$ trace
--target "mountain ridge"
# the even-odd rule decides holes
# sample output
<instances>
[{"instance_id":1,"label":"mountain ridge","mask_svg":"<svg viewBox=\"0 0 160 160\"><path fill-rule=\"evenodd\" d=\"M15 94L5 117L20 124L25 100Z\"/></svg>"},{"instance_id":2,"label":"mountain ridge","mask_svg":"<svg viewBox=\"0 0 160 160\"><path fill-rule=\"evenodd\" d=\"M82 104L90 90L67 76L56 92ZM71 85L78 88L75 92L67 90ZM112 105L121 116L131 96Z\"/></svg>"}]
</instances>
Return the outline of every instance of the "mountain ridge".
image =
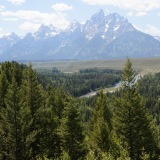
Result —
<instances>
[{"instance_id":1,"label":"mountain ridge","mask_svg":"<svg viewBox=\"0 0 160 160\"><path fill-rule=\"evenodd\" d=\"M27 33L25 37L21 38L19 36L12 34L13 39L7 42L7 36L0 38L0 55L2 60L36 60L75 59L105 59L112 58L141 57L160 56L160 42L157 37L154 37L137 30L127 19L117 13L112 13L108 15L104 14L103 10L99 10L98 12L91 16L92 17L83 24L82 24L76 20L72 21L69 25L65 30L61 30L56 28L52 25L47 26L41 25L37 32L33 33Z\"/></svg>"}]
</instances>

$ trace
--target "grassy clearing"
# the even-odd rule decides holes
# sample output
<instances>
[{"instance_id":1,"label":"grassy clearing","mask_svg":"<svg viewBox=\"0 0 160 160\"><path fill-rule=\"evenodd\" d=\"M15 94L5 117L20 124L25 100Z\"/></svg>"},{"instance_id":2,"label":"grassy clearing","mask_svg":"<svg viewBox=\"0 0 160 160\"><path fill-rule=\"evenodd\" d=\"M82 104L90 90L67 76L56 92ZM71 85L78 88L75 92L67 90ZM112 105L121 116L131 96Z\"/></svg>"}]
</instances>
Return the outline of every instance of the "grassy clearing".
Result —
<instances>
[{"instance_id":1,"label":"grassy clearing","mask_svg":"<svg viewBox=\"0 0 160 160\"><path fill-rule=\"evenodd\" d=\"M102 69L106 68L113 69L123 69L126 59L122 59L124 60L92 60L74 61L54 61L36 62L32 62L33 68L33 69L38 70L42 70L46 69L47 70L51 70L54 68L56 68L63 72L68 72L68 73L72 72L76 72L80 70L81 69L94 68L98 68ZM151 73L160 72L160 58L142 58L140 59L131 59L131 60L133 64L133 68L137 71L141 72L143 74Z\"/></svg>"}]
</instances>

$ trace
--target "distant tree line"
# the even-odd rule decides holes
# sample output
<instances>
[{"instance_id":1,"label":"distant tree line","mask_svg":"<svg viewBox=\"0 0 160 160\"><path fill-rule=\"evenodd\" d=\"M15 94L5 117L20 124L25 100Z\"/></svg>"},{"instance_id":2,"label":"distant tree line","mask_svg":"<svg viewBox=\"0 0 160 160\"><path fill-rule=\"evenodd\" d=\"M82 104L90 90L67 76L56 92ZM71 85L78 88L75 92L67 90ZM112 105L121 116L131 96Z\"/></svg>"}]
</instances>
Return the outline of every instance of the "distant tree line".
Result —
<instances>
[{"instance_id":1,"label":"distant tree line","mask_svg":"<svg viewBox=\"0 0 160 160\"><path fill-rule=\"evenodd\" d=\"M54 72L52 69L49 73L49 71L43 71L45 70L38 71L38 79L41 84L45 87L49 84L54 88L55 88L58 86L69 92L72 95L76 97L78 97L88 93L97 89L103 88L106 87L110 87L119 82L120 80L120 73L122 73L122 71L109 69L102 69L104 70L96 69L89 69L81 70L77 73L63 73L54 68Z\"/></svg>"},{"instance_id":2,"label":"distant tree line","mask_svg":"<svg viewBox=\"0 0 160 160\"><path fill-rule=\"evenodd\" d=\"M5 62L1 64L0 71L0 159L5 160L36 160L40 159L45 160L49 159L76 160L85 159L92 160L96 159L101 160L118 160L156 160L160 159L160 144L159 125L156 118L151 115L146 107L146 101L140 94L137 84L131 85L131 84L135 76L131 61L127 60L122 76L124 83L117 97L113 95L108 97L101 90L98 96L90 99L83 99L75 98L59 87L56 88L49 84L44 87L38 79L37 73L32 70L32 66L21 65L16 62ZM141 93L145 94L144 88Z\"/></svg>"}]
</instances>

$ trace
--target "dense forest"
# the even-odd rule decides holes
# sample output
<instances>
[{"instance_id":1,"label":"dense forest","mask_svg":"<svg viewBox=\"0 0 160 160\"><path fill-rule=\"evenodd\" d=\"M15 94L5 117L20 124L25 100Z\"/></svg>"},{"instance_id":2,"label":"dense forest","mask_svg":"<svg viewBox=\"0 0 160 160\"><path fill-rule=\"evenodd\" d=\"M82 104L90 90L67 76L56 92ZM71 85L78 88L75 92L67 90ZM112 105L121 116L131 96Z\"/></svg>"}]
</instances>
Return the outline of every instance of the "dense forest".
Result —
<instances>
[{"instance_id":1,"label":"dense forest","mask_svg":"<svg viewBox=\"0 0 160 160\"><path fill-rule=\"evenodd\" d=\"M131 61L128 59L124 67L123 73L119 71L107 70L100 71L94 70L85 70L72 74L64 74L54 70L53 73L37 73L32 69L32 65L27 66L16 62L5 62L1 64L0 71L0 159L5 160L82 160L86 159L91 160L156 160L160 159L160 135L159 131L160 117L160 74L146 76L137 83L133 83L135 75L135 71L133 70ZM85 93L95 89L113 85L119 81L121 76L123 83L121 88L115 93L104 94L102 88L97 96L89 98L75 98ZM84 91L84 87L88 88Z\"/></svg>"},{"instance_id":2,"label":"dense forest","mask_svg":"<svg viewBox=\"0 0 160 160\"><path fill-rule=\"evenodd\" d=\"M76 97L78 97L87 93L95 90L101 88L113 86L115 84L120 81L120 76L122 72L123 71L118 70L106 69L88 69L80 70L79 72L75 73L68 73L68 74L60 72L60 71L55 68L50 71L46 70L38 70L38 79L41 84L45 87L49 84L54 88L57 88L57 86L61 87L70 94Z\"/></svg>"}]
</instances>

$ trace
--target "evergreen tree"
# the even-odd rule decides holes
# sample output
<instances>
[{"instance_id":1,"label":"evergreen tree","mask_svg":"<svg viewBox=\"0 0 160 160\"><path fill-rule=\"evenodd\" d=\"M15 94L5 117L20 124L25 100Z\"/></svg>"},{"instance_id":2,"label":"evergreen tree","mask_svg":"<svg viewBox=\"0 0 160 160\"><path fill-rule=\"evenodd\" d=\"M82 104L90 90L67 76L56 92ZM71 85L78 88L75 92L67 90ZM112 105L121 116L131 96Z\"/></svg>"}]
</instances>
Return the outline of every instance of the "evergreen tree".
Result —
<instances>
[{"instance_id":1,"label":"evergreen tree","mask_svg":"<svg viewBox=\"0 0 160 160\"><path fill-rule=\"evenodd\" d=\"M157 145L155 140L154 133L155 130L152 128L151 121L146 110L145 110L143 101L137 91L137 84L134 84L135 73L132 68L132 64L130 60L128 59L124 69L123 78L123 82L121 94L117 101L116 100L115 107L116 109L114 118L115 130L118 136L120 137L123 147L128 149L129 154L130 158L134 160L139 160L144 153L146 153L150 155L150 159L154 158L153 157L153 153L157 150Z\"/></svg>"},{"instance_id":2,"label":"evergreen tree","mask_svg":"<svg viewBox=\"0 0 160 160\"><path fill-rule=\"evenodd\" d=\"M18 87L21 83L22 75L22 68L26 67L23 65L21 65L14 61L11 62L6 62L2 63L1 70L0 72L3 72L4 70L5 74L5 75L9 83L13 82L12 81L12 77L13 77L15 78L18 85ZM25 67L22 67L23 66Z\"/></svg>"},{"instance_id":3,"label":"evergreen tree","mask_svg":"<svg viewBox=\"0 0 160 160\"><path fill-rule=\"evenodd\" d=\"M18 160L22 159L22 155L21 151L22 145L22 138L21 140L22 134L21 136L22 130L22 122L20 110L19 97L19 88L14 77L12 78L12 82L9 87L6 94L5 99L6 109L3 111L4 115L3 128L8 128L8 137L6 137L7 141L9 142L8 145L8 154L7 152L8 159L14 159ZM5 126L6 124L7 122L7 126Z\"/></svg>"},{"instance_id":4,"label":"evergreen tree","mask_svg":"<svg viewBox=\"0 0 160 160\"><path fill-rule=\"evenodd\" d=\"M7 138L11 135L9 135L9 130L10 130L8 125L8 121L6 113L5 96L7 92L8 86L8 81L6 77L5 72L1 70L0 77L0 159L4 160L8 158L8 153L9 149L10 139Z\"/></svg>"},{"instance_id":5,"label":"evergreen tree","mask_svg":"<svg viewBox=\"0 0 160 160\"><path fill-rule=\"evenodd\" d=\"M5 108L5 101L4 103L5 96L7 92L8 86L9 85L8 82L5 72L6 71L1 71L0 76L0 110L3 108Z\"/></svg>"},{"instance_id":6,"label":"evergreen tree","mask_svg":"<svg viewBox=\"0 0 160 160\"><path fill-rule=\"evenodd\" d=\"M111 144L110 135L112 127L111 120L112 115L110 110L109 105L108 105L106 96L103 94L103 90L101 90L98 99L97 97L96 105L95 110L94 108L93 114L91 118L91 124L89 137L90 139L90 146L94 153L97 158L101 159L104 152L109 152L110 146Z\"/></svg>"},{"instance_id":7,"label":"evergreen tree","mask_svg":"<svg viewBox=\"0 0 160 160\"><path fill-rule=\"evenodd\" d=\"M19 96L19 87L21 79L21 70L17 62L6 62L2 64L0 72L0 155L1 159L21 159L21 146L20 129L21 127L20 122L21 124L20 117ZM17 77L19 84L17 84L15 77L16 79ZM18 75L19 73L19 76L15 76Z\"/></svg>"},{"instance_id":8,"label":"evergreen tree","mask_svg":"<svg viewBox=\"0 0 160 160\"><path fill-rule=\"evenodd\" d=\"M41 117L38 117L38 114L44 104L43 101L43 94L41 85L39 85L36 74L32 69L32 68L31 64L29 67L24 70L23 75L22 83L21 88L21 100L23 119L23 143L25 144L23 148L23 154L25 158L23 159L36 159L36 158L40 153L40 145L39 147L40 139L40 128L39 124L40 120Z\"/></svg>"},{"instance_id":9,"label":"evergreen tree","mask_svg":"<svg viewBox=\"0 0 160 160\"><path fill-rule=\"evenodd\" d=\"M13 145L13 140L11 136L11 126L8 119L8 115L6 111L7 110L3 108L1 111L0 116L0 121L1 119L0 124L0 159L4 160L13 159L12 154L11 156L10 152L13 146L12 143Z\"/></svg>"},{"instance_id":10,"label":"evergreen tree","mask_svg":"<svg viewBox=\"0 0 160 160\"><path fill-rule=\"evenodd\" d=\"M65 91L61 88L57 88L54 92L54 98L52 97L54 99L52 107L55 114L58 118L60 120L62 119L63 115L64 108L68 105L67 104L70 100L70 98Z\"/></svg>"},{"instance_id":11,"label":"evergreen tree","mask_svg":"<svg viewBox=\"0 0 160 160\"><path fill-rule=\"evenodd\" d=\"M64 145L64 149L70 158L72 160L84 159L86 155L87 152L86 147L84 140L85 137L83 133L83 126L82 126L79 113L75 105L76 104L70 104L66 109L65 114L65 118L63 118L63 131Z\"/></svg>"},{"instance_id":12,"label":"evergreen tree","mask_svg":"<svg viewBox=\"0 0 160 160\"><path fill-rule=\"evenodd\" d=\"M53 109L49 107L49 108L42 109L41 112L39 112L38 116L42 117L40 119L41 124L40 125L41 130L39 136L41 137L40 140L40 152L39 156L42 160L44 157L44 156L49 159L60 159L61 155L61 152L59 152L59 137L57 129L58 127L57 119L53 113L52 110Z\"/></svg>"},{"instance_id":13,"label":"evergreen tree","mask_svg":"<svg viewBox=\"0 0 160 160\"><path fill-rule=\"evenodd\" d=\"M58 129L60 126L61 125L59 117L55 111L55 107L58 107L58 104L55 105L55 97L58 96L54 90L49 86L47 87L46 96L46 102L45 107L39 115L41 118L41 144L42 152L45 151L46 157L50 159L60 159L62 151L62 142ZM59 106L59 108L62 107L64 106Z\"/></svg>"},{"instance_id":14,"label":"evergreen tree","mask_svg":"<svg viewBox=\"0 0 160 160\"><path fill-rule=\"evenodd\" d=\"M59 155L59 157L62 153L62 138L61 129L63 125L62 122L62 118L65 116L64 113L65 108L67 107L69 102L70 102L70 98L68 94L67 96L67 93L61 88L57 88L54 93L55 94L54 99L54 104L52 105L52 109L54 113L57 118L58 122L58 126L56 130L57 132L58 137L57 138L57 148L58 146L57 155Z\"/></svg>"}]
</instances>

